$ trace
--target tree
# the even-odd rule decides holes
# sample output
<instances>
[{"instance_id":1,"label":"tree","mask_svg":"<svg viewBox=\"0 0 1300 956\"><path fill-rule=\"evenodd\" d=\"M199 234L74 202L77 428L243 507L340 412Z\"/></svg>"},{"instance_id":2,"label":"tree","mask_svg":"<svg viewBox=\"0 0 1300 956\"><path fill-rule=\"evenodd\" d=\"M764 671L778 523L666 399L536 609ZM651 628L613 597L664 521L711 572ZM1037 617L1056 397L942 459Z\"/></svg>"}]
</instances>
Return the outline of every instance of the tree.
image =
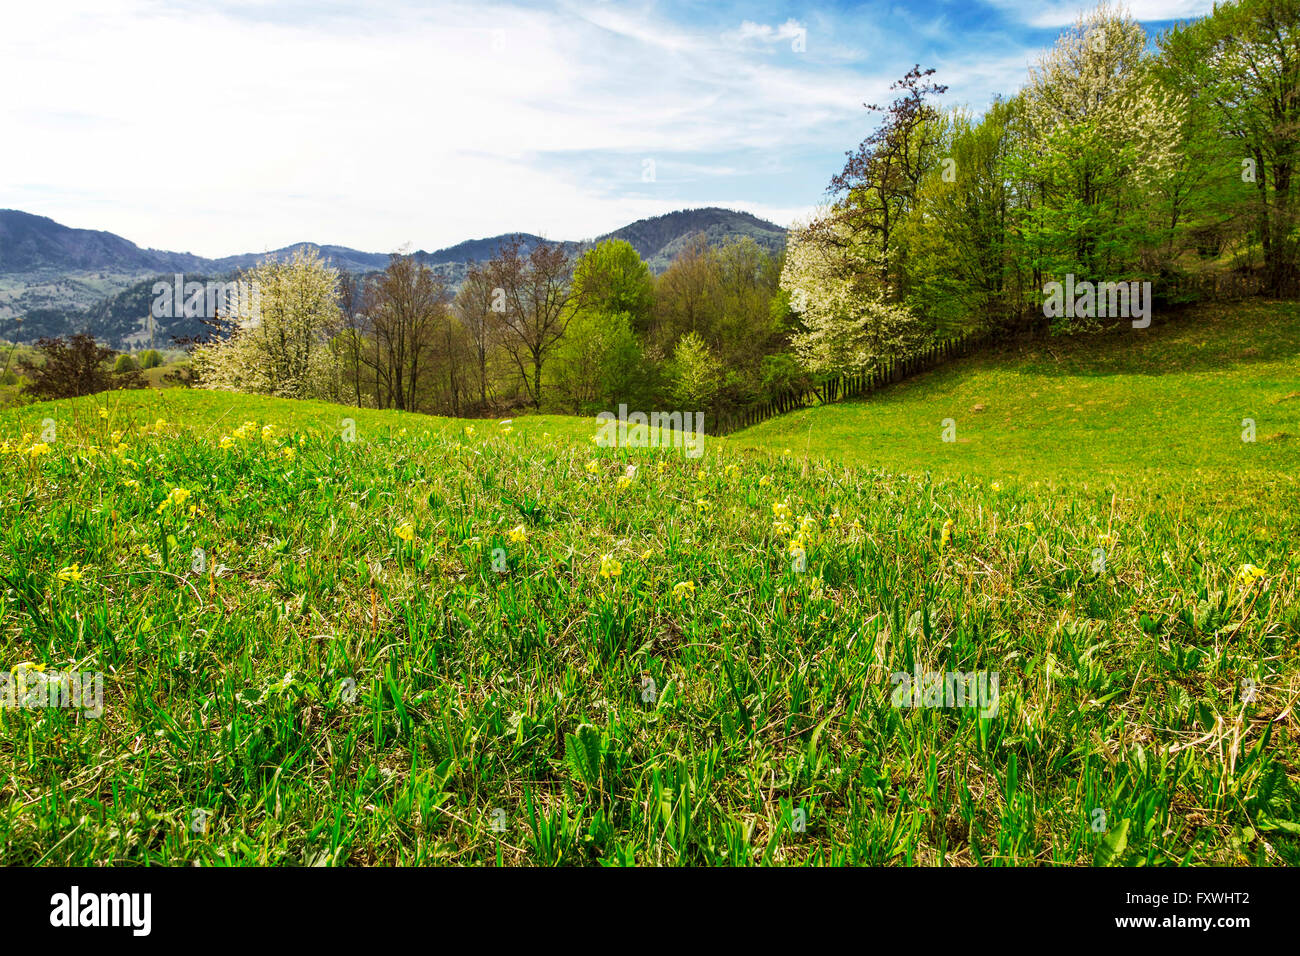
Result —
<instances>
[{"instance_id":1,"label":"tree","mask_svg":"<svg viewBox=\"0 0 1300 956\"><path fill-rule=\"evenodd\" d=\"M204 387L251 392L294 398L328 397L330 376L328 343L339 328L336 270L325 265L315 250L299 251L288 261L268 259L251 269L247 278L256 294L240 297L234 310L209 322L216 333L215 340L196 346L193 355L194 369Z\"/></svg>"},{"instance_id":2,"label":"tree","mask_svg":"<svg viewBox=\"0 0 1300 956\"><path fill-rule=\"evenodd\" d=\"M1007 159L1008 178L1023 185L1013 215L1020 243L1016 254L1034 266L1033 285L1072 273L1092 282L1128 278L1145 249L1158 243L1146 211L1154 185L1168 177L1176 166L1179 121L1176 104L1158 101L1145 68L1146 33L1137 21L1102 4L1065 31L1032 71L1022 98L1025 133Z\"/></svg>"},{"instance_id":3,"label":"tree","mask_svg":"<svg viewBox=\"0 0 1300 956\"><path fill-rule=\"evenodd\" d=\"M382 387L381 407L391 406L401 410L417 410L422 373L433 372L429 365L449 322L448 295L443 281L428 266L409 255L393 254L386 270L372 280L367 295L368 315L373 346L365 358ZM452 395L457 390L452 379Z\"/></svg>"},{"instance_id":4,"label":"tree","mask_svg":"<svg viewBox=\"0 0 1300 956\"><path fill-rule=\"evenodd\" d=\"M843 170L832 178L828 192L837 199L827 214L809 224L809 230L822 232L822 243L849 242L861 250L870 249L869 262L883 294L889 295L895 262L891 258L891 245L895 232L914 203L921 179L937 160L936 111L927 98L945 93L948 87L926 80L936 71L917 65L889 88L904 91L888 108L864 103L869 112L884 114L880 126L849 153Z\"/></svg>"},{"instance_id":5,"label":"tree","mask_svg":"<svg viewBox=\"0 0 1300 956\"><path fill-rule=\"evenodd\" d=\"M28 381L24 390L39 400L51 400L89 395L115 388L139 388L145 386L139 370L109 371L108 362L118 353L112 349L98 345L93 337L80 332L66 341L62 338L41 338L36 346L43 359L39 364L22 357L19 363Z\"/></svg>"},{"instance_id":6,"label":"tree","mask_svg":"<svg viewBox=\"0 0 1300 956\"><path fill-rule=\"evenodd\" d=\"M699 233L688 238L683 247L656 282L652 326L646 330L651 341L667 349L687 332L710 332L716 313L718 271L715 251L708 243L704 233Z\"/></svg>"},{"instance_id":7,"label":"tree","mask_svg":"<svg viewBox=\"0 0 1300 956\"><path fill-rule=\"evenodd\" d=\"M991 314L1012 315L1019 305L1017 265L1008 257L1008 214L1011 197L1004 169L1005 158L1014 144L1014 129L1020 101L996 101L978 122L965 110L948 111L939 121L944 161L926 176L919 187L915 207L898 230L897 245L902 258L902 296L916 314L928 317L942 333L951 335L984 321Z\"/></svg>"},{"instance_id":8,"label":"tree","mask_svg":"<svg viewBox=\"0 0 1300 956\"><path fill-rule=\"evenodd\" d=\"M453 309L466 337L472 372L472 385L477 393L479 412L487 410L489 399L489 360L495 348L500 316L493 310L494 300L504 312L504 290L501 297L496 296L494 282L490 267L483 267L471 262L455 298Z\"/></svg>"},{"instance_id":9,"label":"tree","mask_svg":"<svg viewBox=\"0 0 1300 956\"><path fill-rule=\"evenodd\" d=\"M886 359L905 357L924 346L930 339L929 329L902 304L888 302L859 258L855 260L849 236L841 235L827 242L825 220L817 229L791 228L781 286L790 292L790 306L798 316L802 327L790 339L802 366L816 375L863 371ZM841 224L838 228L847 233L848 224Z\"/></svg>"},{"instance_id":10,"label":"tree","mask_svg":"<svg viewBox=\"0 0 1300 956\"><path fill-rule=\"evenodd\" d=\"M525 256L521 253L522 241L516 236L502 245L497 256L488 264L495 291L505 306L501 315L502 345L516 368L531 403L536 409L541 407L544 363L564 334L573 316L583 302L572 286L569 256L562 245L541 242Z\"/></svg>"},{"instance_id":11,"label":"tree","mask_svg":"<svg viewBox=\"0 0 1300 956\"><path fill-rule=\"evenodd\" d=\"M673 398L683 411L702 410L710 407L721 386L721 367L703 339L696 332L688 332L677 343L671 363L671 375Z\"/></svg>"},{"instance_id":12,"label":"tree","mask_svg":"<svg viewBox=\"0 0 1300 956\"><path fill-rule=\"evenodd\" d=\"M340 273L338 299L342 326L339 343L351 367L354 401L358 407L362 405L361 372L366 305L365 300L366 284L350 273Z\"/></svg>"},{"instance_id":13,"label":"tree","mask_svg":"<svg viewBox=\"0 0 1300 956\"><path fill-rule=\"evenodd\" d=\"M624 240L605 240L583 253L575 264L573 282L575 294L589 311L609 315L626 314L634 329L645 331L654 300L654 288L649 268L632 245Z\"/></svg>"},{"instance_id":14,"label":"tree","mask_svg":"<svg viewBox=\"0 0 1300 956\"><path fill-rule=\"evenodd\" d=\"M1267 284L1274 293L1294 279L1297 270L1296 203L1296 166L1300 153L1300 0L1242 0L1217 6L1212 16L1173 29L1161 39L1161 57L1181 91L1196 107L1214 117L1216 132L1237 145L1238 155L1231 158L1231 166L1240 176L1236 185L1242 195L1252 195L1257 239L1262 252Z\"/></svg>"}]
</instances>

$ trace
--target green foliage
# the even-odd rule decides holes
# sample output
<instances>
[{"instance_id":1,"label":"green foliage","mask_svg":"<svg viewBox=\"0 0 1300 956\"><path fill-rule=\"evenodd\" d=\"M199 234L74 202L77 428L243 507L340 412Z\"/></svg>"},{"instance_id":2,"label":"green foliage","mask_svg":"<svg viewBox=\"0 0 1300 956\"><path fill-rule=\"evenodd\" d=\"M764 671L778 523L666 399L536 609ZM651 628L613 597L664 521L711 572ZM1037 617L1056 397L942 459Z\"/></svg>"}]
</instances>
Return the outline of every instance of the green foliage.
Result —
<instances>
[{"instance_id":1,"label":"green foliage","mask_svg":"<svg viewBox=\"0 0 1300 956\"><path fill-rule=\"evenodd\" d=\"M628 315L633 328L644 331L653 303L654 290L650 271L630 243L620 240L606 240L591 248L578 259L574 269L575 296L584 310L595 313Z\"/></svg>"},{"instance_id":2,"label":"green foliage","mask_svg":"<svg viewBox=\"0 0 1300 956\"><path fill-rule=\"evenodd\" d=\"M55 399L91 395L114 388L137 388L143 385L138 371L133 368L109 370L109 364L116 353L111 349L101 346L90 336L78 334L66 339L41 339L36 346L41 355L38 363L25 358L21 362L25 393L37 399Z\"/></svg>"},{"instance_id":3,"label":"green foliage","mask_svg":"<svg viewBox=\"0 0 1300 956\"><path fill-rule=\"evenodd\" d=\"M149 349L142 352L139 359L139 367L142 369L151 369L160 366L163 362L161 354L156 349Z\"/></svg>"},{"instance_id":4,"label":"green foliage","mask_svg":"<svg viewBox=\"0 0 1300 956\"><path fill-rule=\"evenodd\" d=\"M723 368L713 354L708 345L698 333L693 331L685 334L678 340L671 363L672 398L679 409L691 411L709 408L722 385Z\"/></svg>"}]
</instances>

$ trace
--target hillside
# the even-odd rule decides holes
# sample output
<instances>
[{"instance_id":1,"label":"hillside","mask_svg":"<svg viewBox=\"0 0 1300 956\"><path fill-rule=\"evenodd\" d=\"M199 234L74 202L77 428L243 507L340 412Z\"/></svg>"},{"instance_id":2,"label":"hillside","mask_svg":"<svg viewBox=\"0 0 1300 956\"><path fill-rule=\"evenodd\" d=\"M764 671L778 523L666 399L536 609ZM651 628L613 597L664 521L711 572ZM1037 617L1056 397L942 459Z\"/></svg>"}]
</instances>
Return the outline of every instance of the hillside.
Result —
<instances>
[{"instance_id":1,"label":"hillside","mask_svg":"<svg viewBox=\"0 0 1300 956\"><path fill-rule=\"evenodd\" d=\"M121 237L108 232L66 227L51 219L14 210L0 210L0 273L82 272L137 273L193 270L204 266L206 261L190 254L144 249Z\"/></svg>"},{"instance_id":2,"label":"hillside","mask_svg":"<svg viewBox=\"0 0 1300 956\"><path fill-rule=\"evenodd\" d=\"M1238 493L1241 472L1259 472L1295 478L1300 466L1300 305L1249 300L1228 305L1206 305L1156 318L1148 331L1125 329L1102 337L1044 341L958 360L858 400L783 415L731 436L739 446L822 455L864 466L947 475L1102 482L1168 474L1221 476L1225 493ZM941 442L944 419L955 420L956 442ZM1243 420L1255 420L1256 442L1242 442Z\"/></svg>"},{"instance_id":3,"label":"hillside","mask_svg":"<svg viewBox=\"0 0 1300 956\"><path fill-rule=\"evenodd\" d=\"M1140 344L1104 341L1074 361L1042 349L963 362L856 404L817 409L707 444L697 460L674 448L597 448L592 420L537 416L501 425L205 391L126 392L0 411L1 649L7 661L105 673L99 720L68 711L1 711L6 736L25 750L8 770L25 811L0 815L0 848L8 862L333 865L394 863L1300 865L1300 741L1291 707L1300 670L1300 562L1294 441L1264 435L1296 431L1296 307L1258 304L1192 316ZM969 697L899 693L925 674L970 676ZM1261 442L1241 449L1220 434L1253 411ZM938 417L958 418L958 443L940 447ZM1033 456L1048 447L1068 458L1058 471Z\"/></svg>"},{"instance_id":4,"label":"hillside","mask_svg":"<svg viewBox=\"0 0 1300 956\"><path fill-rule=\"evenodd\" d=\"M752 238L762 248L772 253L780 252L785 242L785 229L751 214L715 207L679 211L656 217L640 220L596 239L621 239L630 243L655 272L662 272L693 235L703 233L710 244L719 244L739 238Z\"/></svg>"}]
</instances>

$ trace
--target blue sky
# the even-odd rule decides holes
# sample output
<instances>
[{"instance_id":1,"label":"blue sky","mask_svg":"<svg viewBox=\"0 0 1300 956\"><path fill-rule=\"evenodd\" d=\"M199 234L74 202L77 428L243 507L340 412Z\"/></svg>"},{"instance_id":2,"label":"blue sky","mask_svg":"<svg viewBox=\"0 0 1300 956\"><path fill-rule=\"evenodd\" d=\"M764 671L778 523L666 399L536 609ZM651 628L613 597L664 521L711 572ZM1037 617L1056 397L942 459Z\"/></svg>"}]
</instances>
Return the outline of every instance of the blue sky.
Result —
<instances>
[{"instance_id":1,"label":"blue sky","mask_svg":"<svg viewBox=\"0 0 1300 956\"><path fill-rule=\"evenodd\" d=\"M19 208L81 227L107 229L143 245L213 255L272 249L303 239L376 251L438 247L516 229L566 239L589 238L635 219L689 206L722 205L751 211L787 226L821 201L827 180L871 127L863 102L888 102L890 83L918 61L951 88L942 102L982 110L993 96L1022 86L1029 66L1090 3L935 0L916 2L635 2L572 0L545 3L411 2L404 0L45 0L0 11L0 208ZM1210 11L1210 0L1134 0L1127 8L1152 31Z\"/></svg>"}]
</instances>

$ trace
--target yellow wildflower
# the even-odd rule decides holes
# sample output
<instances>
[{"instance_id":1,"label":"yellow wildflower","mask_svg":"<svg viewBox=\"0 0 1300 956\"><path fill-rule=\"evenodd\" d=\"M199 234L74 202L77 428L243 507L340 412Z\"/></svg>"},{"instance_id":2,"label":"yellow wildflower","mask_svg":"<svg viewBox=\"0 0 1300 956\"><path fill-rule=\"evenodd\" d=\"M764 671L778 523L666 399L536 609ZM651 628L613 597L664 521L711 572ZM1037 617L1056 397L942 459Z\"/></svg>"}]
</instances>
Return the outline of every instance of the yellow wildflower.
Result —
<instances>
[{"instance_id":1,"label":"yellow wildflower","mask_svg":"<svg viewBox=\"0 0 1300 956\"><path fill-rule=\"evenodd\" d=\"M79 564L75 563L58 571L56 577L60 582L71 583L77 583L81 581L83 575Z\"/></svg>"},{"instance_id":2,"label":"yellow wildflower","mask_svg":"<svg viewBox=\"0 0 1300 956\"><path fill-rule=\"evenodd\" d=\"M410 542L415 538L414 528L409 522L405 522L395 527L394 532L397 537L403 541Z\"/></svg>"},{"instance_id":3,"label":"yellow wildflower","mask_svg":"<svg viewBox=\"0 0 1300 956\"><path fill-rule=\"evenodd\" d=\"M190 491L182 487L174 487L168 495L158 507L157 512L160 514L169 507L179 507L184 504L190 495Z\"/></svg>"},{"instance_id":4,"label":"yellow wildflower","mask_svg":"<svg viewBox=\"0 0 1300 956\"><path fill-rule=\"evenodd\" d=\"M612 554L603 554L601 559L600 576L607 579L617 577L622 573L622 566L621 562L615 559Z\"/></svg>"},{"instance_id":5,"label":"yellow wildflower","mask_svg":"<svg viewBox=\"0 0 1300 956\"><path fill-rule=\"evenodd\" d=\"M672 593L674 598L678 600L682 600L689 597L694 597L695 591L695 584L690 581L683 581L674 585Z\"/></svg>"},{"instance_id":6,"label":"yellow wildflower","mask_svg":"<svg viewBox=\"0 0 1300 956\"><path fill-rule=\"evenodd\" d=\"M512 543L521 544L527 542L527 533L523 524L518 524L508 534L508 538Z\"/></svg>"},{"instance_id":7,"label":"yellow wildflower","mask_svg":"<svg viewBox=\"0 0 1300 956\"><path fill-rule=\"evenodd\" d=\"M1240 566L1236 575L1236 582L1241 585L1249 584L1267 575L1265 570L1249 563L1245 563Z\"/></svg>"}]
</instances>

